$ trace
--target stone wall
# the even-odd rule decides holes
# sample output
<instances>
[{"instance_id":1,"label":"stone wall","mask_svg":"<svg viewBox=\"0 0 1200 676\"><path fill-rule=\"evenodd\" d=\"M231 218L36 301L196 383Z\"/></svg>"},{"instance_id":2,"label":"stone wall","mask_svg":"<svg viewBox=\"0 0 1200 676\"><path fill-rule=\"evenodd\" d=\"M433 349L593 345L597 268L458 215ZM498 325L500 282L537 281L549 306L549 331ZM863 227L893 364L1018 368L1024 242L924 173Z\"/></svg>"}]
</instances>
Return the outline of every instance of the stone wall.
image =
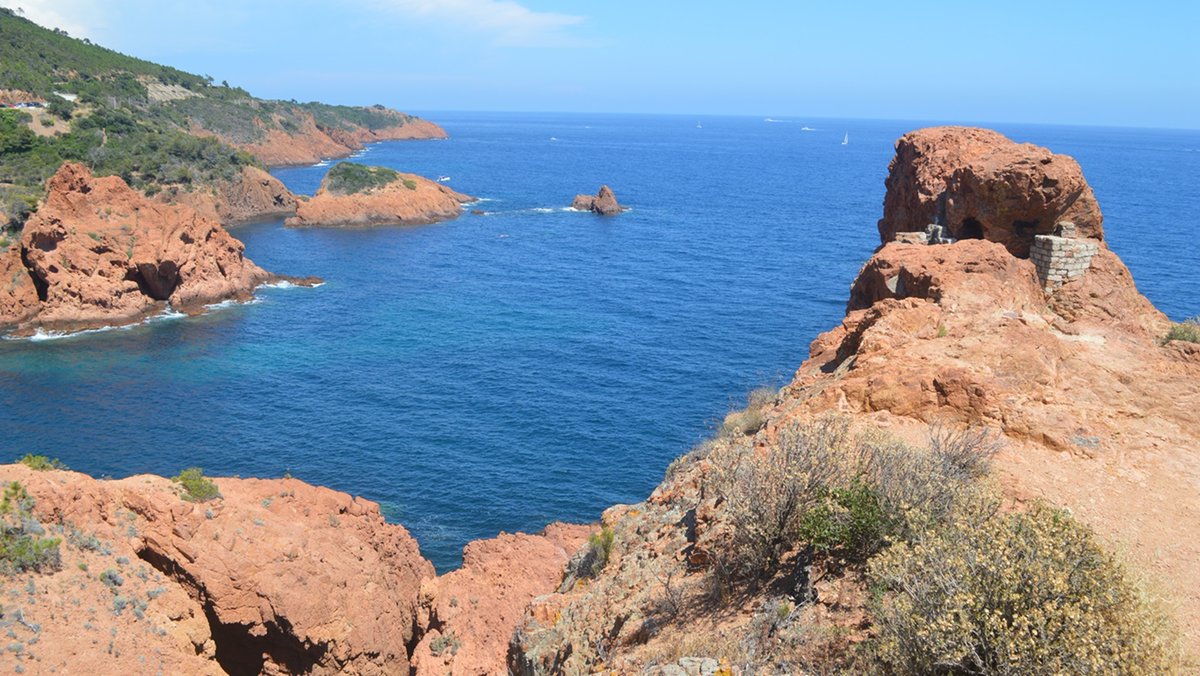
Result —
<instances>
[{"instance_id":1,"label":"stone wall","mask_svg":"<svg viewBox=\"0 0 1200 676\"><path fill-rule=\"evenodd\" d=\"M1029 255L1034 264L1045 291L1053 292L1066 283L1082 276L1089 269L1092 258L1099 252L1099 245L1097 241L1089 239L1076 239L1076 230L1074 224L1067 222L1057 224L1053 235L1036 235Z\"/></svg>"}]
</instances>

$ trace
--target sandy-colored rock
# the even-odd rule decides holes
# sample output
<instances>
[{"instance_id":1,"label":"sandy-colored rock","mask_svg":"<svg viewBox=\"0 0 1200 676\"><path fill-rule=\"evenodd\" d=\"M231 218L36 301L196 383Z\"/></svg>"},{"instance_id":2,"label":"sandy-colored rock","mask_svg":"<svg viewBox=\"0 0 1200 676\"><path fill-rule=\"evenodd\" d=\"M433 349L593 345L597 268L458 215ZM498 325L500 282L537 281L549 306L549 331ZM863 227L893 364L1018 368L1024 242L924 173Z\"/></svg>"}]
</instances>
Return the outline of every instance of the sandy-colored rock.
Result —
<instances>
[{"instance_id":1,"label":"sandy-colored rock","mask_svg":"<svg viewBox=\"0 0 1200 676\"><path fill-rule=\"evenodd\" d=\"M197 311L207 304L227 299L248 299L256 286L274 277L244 257L243 245L214 221L202 217L188 206L157 204L129 187L118 177L96 178L81 164L65 163L48 183L46 201L25 224L20 241L20 255L40 301L35 322L43 327L85 328L89 326L127 323L162 309L168 303L182 311ZM0 316L0 323L12 325L23 320L23 311ZM12 269L11 283L19 277L10 253L6 267ZM19 283L14 290L25 301L29 300Z\"/></svg>"},{"instance_id":2,"label":"sandy-colored rock","mask_svg":"<svg viewBox=\"0 0 1200 676\"><path fill-rule=\"evenodd\" d=\"M414 174L399 173L394 181L381 187L351 194L344 194L331 190L328 177L313 197L299 202L295 215L284 222L288 227L410 225L427 224L457 218L462 212L462 205L475 200L442 184Z\"/></svg>"},{"instance_id":3,"label":"sandy-colored rock","mask_svg":"<svg viewBox=\"0 0 1200 676\"><path fill-rule=\"evenodd\" d=\"M567 562L586 542L596 527L555 523L537 535L503 533L494 538L474 541L465 546L462 567L437 578L425 581L421 587L420 618L423 634L412 655L412 663L416 674L488 675L505 673L509 639L534 598L554 592L561 582Z\"/></svg>"},{"instance_id":4,"label":"sandy-colored rock","mask_svg":"<svg viewBox=\"0 0 1200 676\"><path fill-rule=\"evenodd\" d=\"M6 599L4 612L10 620L18 606L25 626L38 626L36 642L29 642L23 662L36 672L124 674L135 673L311 673L408 674L407 646L414 637L417 590L434 573L403 526L386 524L375 503L294 480L216 480L223 498L203 503L184 502L177 485L161 477L139 476L117 481L98 481L74 472L34 471L19 465L0 466L0 481L19 481L36 501L34 513L51 534L63 537L61 571L28 575L28 598Z\"/></svg>"},{"instance_id":5,"label":"sandy-colored rock","mask_svg":"<svg viewBox=\"0 0 1200 676\"><path fill-rule=\"evenodd\" d=\"M1012 254L1027 258L1034 235L1051 233L1057 221L1074 221L1080 237L1103 239L1103 221L1099 206L1075 159L1031 144L1018 144L991 130L961 127L934 127L911 132L900 138L889 171L883 217L877 224L883 244L892 241L899 232L923 231L931 223L943 224L955 239L979 238L1002 243Z\"/></svg>"},{"instance_id":6,"label":"sandy-colored rock","mask_svg":"<svg viewBox=\"0 0 1200 676\"><path fill-rule=\"evenodd\" d=\"M623 208L619 205L612 190L606 185L602 185L596 195L579 194L573 199L572 208L582 211L590 211L602 215L616 215L622 212Z\"/></svg>"}]
</instances>

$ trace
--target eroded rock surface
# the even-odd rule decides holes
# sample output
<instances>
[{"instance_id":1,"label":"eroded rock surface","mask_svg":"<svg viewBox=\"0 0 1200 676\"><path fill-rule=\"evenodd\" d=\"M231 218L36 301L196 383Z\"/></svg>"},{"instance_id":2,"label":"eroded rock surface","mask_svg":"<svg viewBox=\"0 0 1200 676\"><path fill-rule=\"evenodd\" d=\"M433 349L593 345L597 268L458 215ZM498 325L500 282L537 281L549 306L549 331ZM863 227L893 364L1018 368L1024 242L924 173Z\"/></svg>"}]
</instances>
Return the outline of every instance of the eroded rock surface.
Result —
<instances>
[{"instance_id":1,"label":"eroded rock surface","mask_svg":"<svg viewBox=\"0 0 1200 676\"><path fill-rule=\"evenodd\" d=\"M1035 234L1050 234L1059 221L1074 221L1081 238L1103 239L1103 221L1099 206L1075 159L1031 144L1018 144L991 130L961 127L937 127L918 130L902 136L896 143L896 154L889 167L883 217L877 225L884 244L893 240L898 233L924 231L929 224L941 224L956 239L985 239L1003 244L1014 256L1027 257Z\"/></svg>"},{"instance_id":2,"label":"eroded rock surface","mask_svg":"<svg viewBox=\"0 0 1200 676\"><path fill-rule=\"evenodd\" d=\"M223 498L199 504L182 500L179 486L161 477L141 476L106 482L68 471L33 471L21 465L0 466L2 482L19 481L36 501L34 512L49 534L62 537L62 569L52 574L30 574L19 598L6 598L4 614L11 621L19 607L22 627L37 626L36 640L29 643L22 662L36 672L99 673L309 673L408 674L408 646L414 641L417 589L434 571L404 527L386 523L375 503L296 480L215 479Z\"/></svg>"},{"instance_id":3,"label":"eroded rock surface","mask_svg":"<svg viewBox=\"0 0 1200 676\"><path fill-rule=\"evenodd\" d=\"M164 205L149 200L116 177L96 178L81 164L65 163L48 183L46 201L24 226L18 250L8 249L2 267L9 275L7 292L0 294L0 324L75 328L132 322L169 304L180 311L197 311L207 304L229 299L248 300L256 286L274 277L243 256L243 245L216 222L183 205ZM36 307L28 290L31 284L36 293Z\"/></svg>"},{"instance_id":4,"label":"eroded rock surface","mask_svg":"<svg viewBox=\"0 0 1200 676\"><path fill-rule=\"evenodd\" d=\"M420 600L420 620L424 634L411 657L416 674L488 675L505 673L510 638L531 602L538 597L555 591L561 582L567 562L586 542L596 527L555 523L536 535L503 533L491 539L473 541L464 547L463 567L422 584Z\"/></svg>"},{"instance_id":5,"label":"eroded rock surface","mask_svg":"<svg viewBox=\"0 0 1200 676\"><path fill-rule=\"evenodd\" d=\"M610 187L603 184L596 195L579 194L573 199L572 208L582 211L588 211L607 216L620 214L623 210Z\"/></svg>"},{"instance_id":6,"label":"eroded rock surface","mask_svg":"<svg viewBox=\"0 0 1200 676\"><path fill-rule=\"evenodd\" d=\"M313 198L299 201L295 215L284 222L290 227L407 225L427 224L456 218L462 213L462 205L475 200L442 184L414 174L399 173L392 182L383 186L349 194L332 189L328 176Z\"/></svg>"},{"instance_id":7,"label":"eroded rock surface","mask_svg":"<svg viewBox=\"0 0 1200 676\"><path fill-rule=\"evenodd\" d=\"M298 199L278 179L258 167L245 166L235 180L218 184L215 188L215 192L205 191L181 192L177 191L165 191L158 194L157 201L164 203L182 203L191 207L204 217L225 224L233 224L294 214Z\"/></svg>"}]
</instances>

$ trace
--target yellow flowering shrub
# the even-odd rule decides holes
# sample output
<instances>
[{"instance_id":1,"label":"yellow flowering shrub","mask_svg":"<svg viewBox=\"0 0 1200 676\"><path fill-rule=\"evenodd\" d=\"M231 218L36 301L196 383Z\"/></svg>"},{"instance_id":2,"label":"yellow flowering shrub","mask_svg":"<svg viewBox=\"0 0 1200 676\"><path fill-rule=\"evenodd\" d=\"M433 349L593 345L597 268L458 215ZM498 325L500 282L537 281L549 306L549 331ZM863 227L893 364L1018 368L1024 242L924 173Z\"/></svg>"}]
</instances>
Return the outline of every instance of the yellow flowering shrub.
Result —
<instances>
[{"instance_id":1,"label":"yellow flowering shrub","mask_svg":"<svg viewBox=\"0 0 1200 676\"><path fill-rule=\"evenodd\" d=\"M1097 544L1091 532L1065 512L1040 505L1024 513L1001 514L993 510L957 514L949 522L890 547L872 560L868 568L872 582L883 590L874 612L879 634L877 658L889 669L901 673L1029 674L1171 673L1174 657L1172 631L1166 618L1141 596L1120 565Z\"/></svg>"}]
</instances>

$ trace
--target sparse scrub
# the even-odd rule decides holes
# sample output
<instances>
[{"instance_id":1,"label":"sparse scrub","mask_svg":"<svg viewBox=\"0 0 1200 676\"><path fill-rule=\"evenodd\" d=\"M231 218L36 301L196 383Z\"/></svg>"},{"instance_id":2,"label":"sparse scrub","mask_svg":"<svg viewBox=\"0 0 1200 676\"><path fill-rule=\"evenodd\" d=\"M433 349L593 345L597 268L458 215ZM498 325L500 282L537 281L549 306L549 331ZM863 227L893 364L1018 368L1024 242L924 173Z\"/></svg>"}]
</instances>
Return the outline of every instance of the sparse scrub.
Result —
<instances>
[{"instance_id":1,"label":"sparse scrub","mask_svg":"<svg viewBox=\"0 0 1200 676\"><path fill-rule=\"evenodd\" d=\"M951 432L936 429L929 449L914 448L877 433L853 433L847 418L831 415L779 431L777 443L766 449L733 448L743 456L719 463L729 469L712 477L711 490L727 499L730 531L725 547L715 555L718 576L754 585L773 576L785 554L807 544L851 562L862 562L891 542L900 539L923 523L944 521L957 507L971 501L977 491L975 484L996 449L988 434L977 431Z\"/></svg>"},{"instance_id":2,"label":"sparse scrub","mask_svg":"<svg viewBox=\"0 0 1200 676\"><path fill-rule=\"evenodd\" d=\"M1193 317L1182 322L1172 324L1163 341L1168 342L1174 340L1196 343L1200 343L1200 317Z\"/></svg>"},{"instance_id":3,"label":"sparse scrub","mask_svg":"<svg viewBox=\"0 0 1200 676\"><path fill-rule=\"evenodd\" d=\"M453 631L449 631L436 637L430 642L430 649L433 655L438 656L448 653L455 656L461 645L461 641L458 639Z\"/></svg>"},{"instance_id":4,"label":"sparse scrub","mask_svg":"<svg viewBox=\"0 0 1200 676\"><path fill-rule=\"evenodd\" d=\"M402 182L406 189L415 191L417 188L417 184L414 180L406 178Z\"/></svg>"},{"instance_id":5,"label":"sparse scrub","mask_svg":"<svg viewBox=\"0 0 1200 676\"><path fill-rule=\"evenodd\" d=\"M615 532L608 526L604 526L600 531L589 536L587 549L580 566L581 574L587 577L595 577L606 567L612 554L615 538Z\"/></svg>"},{"instance_id":6,"label":"sparse scrub","mask_svg":"<svg viewBox=\"0 0 1200 676\"><path fill-rule=\"evenodd\" d=\"M52 459L42 455L27 454L21 458L17 462L36 471L59 470L67 470L67 466L57 459Z\"/></svg>"},{"instance_id":7,"label":"sparse scrub","mask_svg":"<svg viewBox=\"0 0 1200 676\"><path fill-rule=\"evenodd\" d=\"M32 515L34 502L19 482L13 481L5 490L0 507L0 573L15 574L31 571L38 572L50 572L61 568L60 539L44 537L45 530Z\"/></svg>"},{"instance_id":8,"label":"sparse scrub","mask_svg":"<svg viewBox=\"0 0 1200 676\"><path fill-rule=\"evenodd\" d=\"M216 484L204 476L202 468L194 467L183 470L179 475L172 478L174 482L181 484L184 491L182 498L191 502L204 502L221 497Z\"/></svg>"},{"instance_id":9,"label":"sparse scrub","mask_svg":"<svg viewBox=\"0 0 1200 676\"><path fill-rule=\"evenodd\" d=\"M744 409L732 411L726 415L718 432L719 436L723 438L730 438L753 434L759 431L766 424L766 417L763 410L766 406L773 402L778 395L778 391L769 387L760 387L750 392L747 397L747 404Z\"/></svg>"},{"instance_id":10,"label":"sparse scrub","mask_svg":"<svg viewBox=\"0 0 1200 676\"><path fill-rule=\"evenodd\" d=\"M869 567L873 581L887 589L874 611L879 630L877 659L897 673L1029 674L1034 673L1170 673L1174 652L1172 632L1165 618L1143 599L1120 565L1097 544L1089 530L1062 511L1040 505L1027 512L1006 514L958 515L941 528L918 534L911 543L899 543L881 554Z\"/></svg>"}]
</instances>

